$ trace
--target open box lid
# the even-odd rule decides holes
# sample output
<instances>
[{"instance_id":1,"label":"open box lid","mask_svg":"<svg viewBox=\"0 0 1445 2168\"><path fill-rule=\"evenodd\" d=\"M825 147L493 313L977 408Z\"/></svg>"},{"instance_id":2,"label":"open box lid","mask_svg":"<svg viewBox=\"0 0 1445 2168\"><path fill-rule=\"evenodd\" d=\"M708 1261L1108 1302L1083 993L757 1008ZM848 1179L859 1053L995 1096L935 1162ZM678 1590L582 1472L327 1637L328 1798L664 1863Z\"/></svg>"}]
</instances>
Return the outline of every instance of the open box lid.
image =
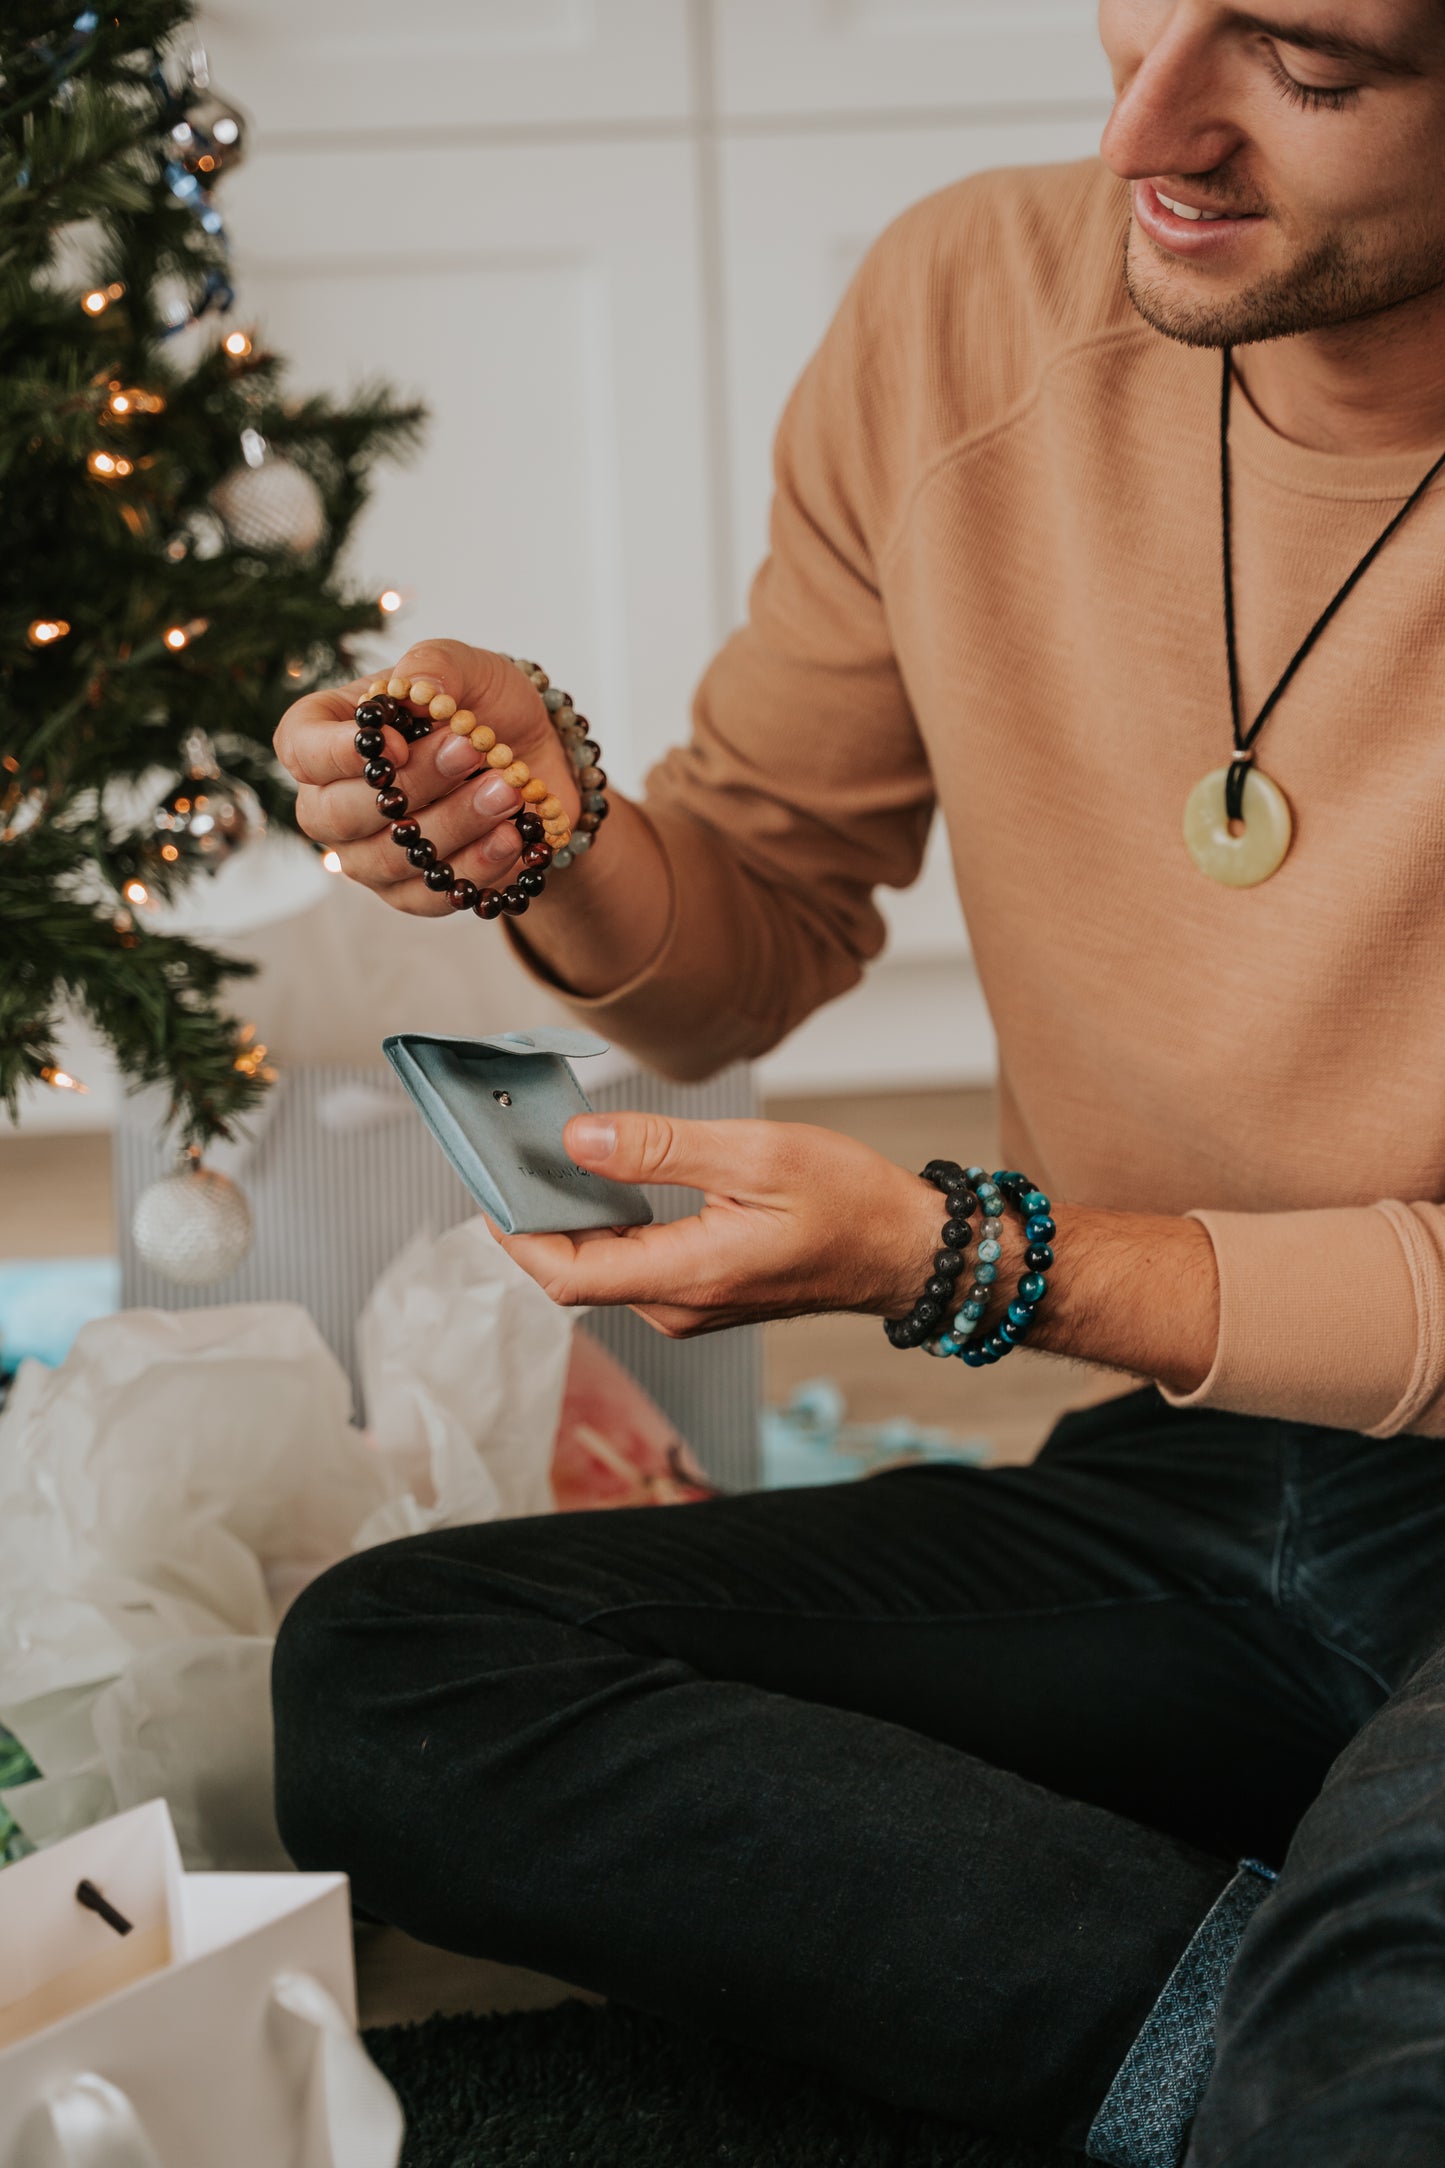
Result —
<instances>
[{"instance_id":1,"label":"open box lid","mask_svg":"<svg viewBox=\"0 0 1445 2168\"><path fill-rule=\"evenodd\" d=\"M165 1967L186 1955L181 1862L168 1807L155 1799L84 1830L5 1869L0 1878L0 2050ZM76 1897L80 1884L88 1883L131 1928L124 1934Z\"/></svg>"}]
</instances>

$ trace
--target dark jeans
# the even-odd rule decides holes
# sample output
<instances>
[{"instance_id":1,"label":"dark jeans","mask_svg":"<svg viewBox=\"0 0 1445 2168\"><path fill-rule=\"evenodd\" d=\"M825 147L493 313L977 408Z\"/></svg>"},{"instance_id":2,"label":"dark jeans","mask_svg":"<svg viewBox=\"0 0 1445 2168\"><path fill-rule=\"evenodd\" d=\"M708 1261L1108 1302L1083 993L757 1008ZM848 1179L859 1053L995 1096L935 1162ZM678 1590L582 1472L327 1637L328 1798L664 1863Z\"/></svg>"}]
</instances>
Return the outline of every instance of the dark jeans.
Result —
<instances>
[{"instance_id":1,"label":"dark jeans","mask_svg":"<svg viewBox=\"0 0 1445 2168\"><path fill-rule=\"evenodd\" d=\"M1170 1409L1151 1386L1062 1419L1032 1467L914 1469L839 1488L760 1494L684 1508L572 1515L444 1531L371 1550L328 1572L298 1600L281 1631L275 1666L279 1824L298 1865L347 1869L360 1907L434 1944L519 1963L814 2065L887 2098L1003 2130L1080 2147L1103 2094L1181 1953L1245 1854L1285 1869L1248 1929L1226 1993L1218 2062L1190 2154L1191 2168L1445 2162L1445 1664L1410 1675L1445 1631L1445 1444Z\"/></svg>"}]
</instances>

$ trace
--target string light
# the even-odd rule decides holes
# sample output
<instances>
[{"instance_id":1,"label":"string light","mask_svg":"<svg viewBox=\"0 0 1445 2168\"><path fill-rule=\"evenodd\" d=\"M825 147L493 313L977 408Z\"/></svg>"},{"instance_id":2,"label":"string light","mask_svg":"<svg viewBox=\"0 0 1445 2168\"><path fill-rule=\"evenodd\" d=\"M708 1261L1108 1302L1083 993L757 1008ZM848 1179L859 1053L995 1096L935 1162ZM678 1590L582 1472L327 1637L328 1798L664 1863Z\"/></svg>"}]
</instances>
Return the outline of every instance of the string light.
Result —
<instances>
[{"instance_id":1,"label":"string light","mask_svg":"<svg viewBox=\"0 0 1445 2168\"><path fill-rule=\"evenodd\" d=\"M128 477L134 470L133 463L128 459L112 455L106 452L94 452L89 455L87 463L90 473L97 478L108 479Z\"/></svg>"},{"instance_id":2,"label":"string light","mask_svg":"<svg viewBox=\"0 0 1445 2168\"><path fill-rule=\"evenodd\" d=\"M240 1075L270 1083L276 1081L278 1072L266 1062L268 1046L256 1040L256 1026L248 1022L242 1028L239 1035L240 1050L234 1058L233 1067Z\"/></svg>"},{"instance_id":3,"label":"string light","mask_svg":"<svg viewBox=\"0 0 1445 2168\"><path fill-rule=\"evenodd\" d=\"M113 381L109 387L111 394L108 404L111 412L118 416L125 416L135 412L156 413L164 411L165 401L160 394L150 392L138 387L124 387L117 381Z\"/></svg>"},{"instance_id":4,"label":"string light","mask_svg":"<svg viewBox=\"0 0 1445 2168\"><path fill-rule=\"evenodd\" d=\"M244 358L252 353L252 340L244 331L236 330L228 334L223 343L225 352L234 358Z\"/></svg>"},{"instance_id":5,"label":"string light","mask_svg":"<svg viewBox=\"0 0 1445 2168\"><path fill-rule=\"evenodd\" d=\"M185 628L178 626L172 626L166 630L163 636L165 645L176 652L183 649L188 645L189 636Z\"/></svg>"},{"instance_id":6,"label":"string light","mask_svg":"<svg viewBox=\"0 0 1445 2168\"><path fill-rule=\"evenodd\" d=\"M125 290L121 282L113 282L105 288L96 288L87 292L82 300L82 306L86 312L92 316L98 316L115 300L121 298Z\"/></svg>"},{"instance_id":7,"label":"string light","mask_svg":"<svg viewBox=\"0 0 1445 2168\"><path fill-rule=\"evenodd\" d=\"M388 614L394 613L402 607L403 598L399 591L389 588L378 597L378 605L381 610Z\"/></svg>"},{"instance_id":8,"label":"string light","mask_svg":"<svg viewBox=\"0 0 1445 2168\"><path fill-rule=\"evenodd\" d=\"M51 645L67 636L71 629L69 622L63 620L37 619L30 624L27 631L27 640L32 647L41 648Z\"/></svg>"},{"instance_id":9,"label":"string light","mask_svg":"<svg viewBox=\"0 0 1445 2168\"><path fill-rule=\"evenodd\" d=\"M172 863L178 860L180 854L177 845L166 843L161 846L160 853L162 860L168 863Z\"/></svg>"},{"instance_id":10,"label":"string light","mask_svg":"<svg viewBox=\"0 0 1445 2168\"><path fill-rule=\"evenodd\" d=\"M42 1080L56 1090L71 1091L84 1095L87 1090L86 1086L63 1069L50 1065L44 1065L39 1072Z\"/></svg>"},{"instance_id":11,"label":"string light","mask_svg":"<svg viewBox=\"0 0 1445 2168\"><path fill-rule=\"evenodd\" d=\"M140 880L131 880L124 885L123 893L127 901L137 906L144 906L150 903L149 891Z\"/></svg>"},{"instance_id":12,"label":"string light","mask_svg":"<svg viewBox=\"0 0 1445 2168\"><path fill-rule=\"evenodd\" d=\"M322 859L323 868L329 873L338 874L342 871L339 853L332 849L325 852Z\"/></svg>"}]
</instances>

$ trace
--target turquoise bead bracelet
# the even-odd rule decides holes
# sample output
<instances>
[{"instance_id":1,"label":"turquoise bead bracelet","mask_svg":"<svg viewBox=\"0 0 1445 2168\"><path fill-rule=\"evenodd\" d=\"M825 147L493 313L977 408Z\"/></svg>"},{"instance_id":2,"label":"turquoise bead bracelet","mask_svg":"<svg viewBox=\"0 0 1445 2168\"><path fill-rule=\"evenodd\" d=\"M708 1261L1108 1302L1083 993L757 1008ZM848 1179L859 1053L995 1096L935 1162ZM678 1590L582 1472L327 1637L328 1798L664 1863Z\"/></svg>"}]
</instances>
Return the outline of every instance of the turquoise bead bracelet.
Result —
<instances>
[{"instance_id":1,"label":"turquoise bead bracelet","mask_svg":"<svg viewBox=\"0 0 1445 2168\"><path fill-rule=\"evenodd\" d=\"M885 1328L891 1343L897 1346L921 1345L931 1354L943 1357L957 1356L969 1367L991 1366L1024 1341L1048 1287L1046 1274L1054 1262L1053 1240L1056 1234L1049 1198L1017 1170L998 1170L991 1178L981 1166L963 1169L961 1183L954 1168L950 1186L965 1186L983 1215L972 1280L950 1324L940 1331L920 1331L914 1319L930 1306L920 1301L911 1320L889 1320ZM1025 1266L1003 1319L981 1339L977 1337L994 1291L1001 1254L1002 1219L1005 1202L1020 1214L1027 1239ZM952 1164L933 1161L923 1175L943 1187L933 1169Z\"/></svg>"},{"instance_id":2,"label":"turquoise bead bracelet","mask_svg":"<svg viewBox=\"0 0 1445 2168\"><path fill-rule=\"evenodd\" d=\"M986 1306L971 1288L950 1329L938 1337L937 1352L945 1356L955 1354L970 1367L985 1367L1000 1360L1025 1339L1047 1290L1046 1268L1053 1264L1051 1243L1056 1231L1048 1197L1016 1170L997 1170L990 1180L983 1168L966 1170L986 1218L985 1227L1000 1224L1005 1201L1022 1217L1028 1242L1025 1265L1003 1319L983 1338L969 1343L979 1331ZM985 1288L990 1291L997 1271L996 1262Z\"/></svg>"}]
</instances>

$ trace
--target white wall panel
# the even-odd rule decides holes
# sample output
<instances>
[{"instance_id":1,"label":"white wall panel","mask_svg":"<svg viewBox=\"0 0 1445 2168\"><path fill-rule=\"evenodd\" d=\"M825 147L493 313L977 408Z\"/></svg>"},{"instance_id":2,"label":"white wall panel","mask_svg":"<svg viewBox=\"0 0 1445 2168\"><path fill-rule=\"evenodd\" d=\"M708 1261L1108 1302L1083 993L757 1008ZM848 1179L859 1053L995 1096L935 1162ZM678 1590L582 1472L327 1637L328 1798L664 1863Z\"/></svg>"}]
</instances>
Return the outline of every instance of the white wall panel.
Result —
<instances>
[{"instance_id":1,"label":"white wall panel","mask_svg":"<svg viewBox=\"0 0 1445 2168\"><path fill-rule=\"evenodd\" d=\"M765 546L772 434L786 397L823 334L866 249L889 222L915 201L970 174L1000 166L1068 160L1096 151L1099 130L1091 120L1070 118L903 128L864 135L845 129L797 138L767 136L727 140L722 149L722 218L735 596L738 606Z\"/></svg>"},{"instance_id":2,"label":"white wall panel","mask_svg":"<svg viewBox=\"0 0 1445 2168\"><path fill-rule=\"evenodd\" d=\"M1109 96L1109 77L1098 41L1094 0L714 0L715 69L719 110L729 117L751 117L1078 101Z\"/></svg>"},{"instance_id":3,"label":"white wall panel","mask_svg":"<svg viewBox=\"0 0 1445 2168\"><path fill-rule=\"evenodd\" d=\"M925 1089L991 1083L997 1072L997 1043L983 993L970 961L957 955L909 962L894 955L872 968L860 986L816 1012L755 1067L759 1088L764 1095Z\"/></svg>"},{"instance_id":4,"label":"white wall panel","mask_svg":"<svg viewBox=\"0 0 1445 2168\"><path fill-rule=\"evenodd\" d=\"M891 130L862 136L848 129L796 138L770 136L727 141L722 152L723 245L735 607L741 615L748 585L766 546L772 437L787 394L820 339L854 270L878 232L910 203L966 174L1000 165L1066 159L1094 150L1098 131L1089 120L1058 119ZM882 897L890 929L889 963L964 954L966 939L943 836L935 831L922 877L911 889Z\"/></svg>"},{"instance_id":5,"label":"white wall panel","mask_svg":"<svg viewBox=\"0 0 1445 2168\"><path fill-rule=\"evenodd\" d=\"M202 20L216 85L243 104L262 133L315 135L515 126L530 123L576 124L685 118L690 109L687 8L681 0L404 0L213 0Z\"/></svg>"},{"instance_id":6,"label":"white wall panel","mask_svg":"<svg viewBox=\"0 0 1445 2168\"><path fill-rule=\"evenodd\" d=\"M264 155L237 177L232 202L244 293L269 340L290 357L296 382L339 389L379 375L423 399L433 412L422 455L408 469L383 468L355 545L355 570L378 591L391 584L410 597L397 640L440 634L536 656L583 701L603 737L609 772L626 788L662 746L686 732L689 692L713 644L693 163L684 145L639 143L550 151L529 147Z\"/></svg>"}]
</instances>

